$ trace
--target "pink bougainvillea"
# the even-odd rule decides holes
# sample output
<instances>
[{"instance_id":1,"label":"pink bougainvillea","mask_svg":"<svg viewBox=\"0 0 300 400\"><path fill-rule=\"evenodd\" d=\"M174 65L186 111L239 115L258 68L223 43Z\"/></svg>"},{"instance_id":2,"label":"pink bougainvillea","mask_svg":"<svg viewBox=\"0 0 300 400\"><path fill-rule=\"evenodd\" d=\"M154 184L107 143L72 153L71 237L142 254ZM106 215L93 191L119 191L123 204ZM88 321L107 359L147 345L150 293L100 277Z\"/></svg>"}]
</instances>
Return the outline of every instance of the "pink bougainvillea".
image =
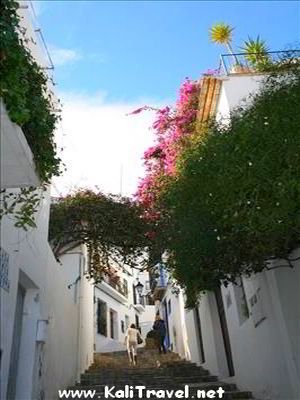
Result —
<instances>
[{"instance_id":1,"label":"pink bougainvillea","mask_svg":"<svg viewBox=\"0 0 300 400\"><path fill-rule=\"evenodd\" d=\"M163 185L164 177L172 176L176 176L176 163L184 143L184 139L193 132L197 114L199 92L200 90L200 82L186 79L183 83L179 91L179 97L174 108L166 107L156 111L156 119L152 126L156 136L156 143L144 152L145 175L140 181L136 195L137 201L145 207L145 217L151 219L155 219L159 218L159 213L155 207L156 200ZM145 110L154 108L145 106L132 113L135 114Z\"/></svg>"}]
</instances>

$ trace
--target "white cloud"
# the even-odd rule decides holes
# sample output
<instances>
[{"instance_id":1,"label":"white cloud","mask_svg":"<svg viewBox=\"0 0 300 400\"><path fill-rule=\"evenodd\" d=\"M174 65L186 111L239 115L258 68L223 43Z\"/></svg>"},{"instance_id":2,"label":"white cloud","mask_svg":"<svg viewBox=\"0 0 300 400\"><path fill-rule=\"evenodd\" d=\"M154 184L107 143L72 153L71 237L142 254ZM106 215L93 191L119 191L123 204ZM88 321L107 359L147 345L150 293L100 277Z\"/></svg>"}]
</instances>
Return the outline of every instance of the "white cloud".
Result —
<instances>
[{"instance_id":1,"label":"white cloud","mask_svg":"<svg viewBox=\"0 0 300 400\"><path fill-rule=\"evenodd\" d=\"M56 46L52 45L49 45L49 50L51 58L53 62L54 66L62 66L68 63L76 61L80 59L81 59L81 54L77 51L72 49L68 49L60 48Z\"/></svg>"},{"instance_id":2,"label":"white cloud","mask_svg":"<svg viewBox=\"0 0 300 400\"><path fill-rule=\"evenodd\" d=\"M153 143L154 137L153 132L148 128L153 124L154 112L145 112L138 115L126 116L126 114L146 104L158 107L167 103L164 102L138 101L130 103L112 103L107 101L103 93L92 96L86 96L68 93L61 96L64 105L63 109L61 126L57 133L58 146L64 148L61 156L67 168L64 176L54 179L54 186L58 192L64 194L74 187L88 187L93 188L97 187L107 193L120 193L121 187L123 195L131 195L136 191L138 180L143 174L142 154Z\"/></svg>"}]
</instances>

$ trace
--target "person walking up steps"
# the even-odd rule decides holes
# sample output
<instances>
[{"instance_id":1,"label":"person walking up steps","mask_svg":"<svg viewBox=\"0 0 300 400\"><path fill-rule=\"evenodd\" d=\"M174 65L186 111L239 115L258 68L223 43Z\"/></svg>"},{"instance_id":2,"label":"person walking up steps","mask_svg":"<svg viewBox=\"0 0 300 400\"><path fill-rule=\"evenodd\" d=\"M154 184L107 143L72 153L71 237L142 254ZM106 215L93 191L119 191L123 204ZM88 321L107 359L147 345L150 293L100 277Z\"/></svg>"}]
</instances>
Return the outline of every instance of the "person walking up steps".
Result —
<instances>
[{"instance_id":1,"label":"person walking up steps","mask_svg":"<svg viewBox=\"0 0 300 400\"><path fill-rule=\"evenodd\" d=\"M157 333L157 343L160 355L163 351L164 354L166 354L165 341L166 332L166 328L165 323L163 319L161 319L159 315L157 315L153 327L153 331L154 329Z\"/></svg>"},{"instance_id":2,"label":"person walking up steps","mask_svg":"<svg viewBox=\"0 0 300 400\"><path fill-rule=\"evenodd\" d=\"M137 330L135 324L131 324L129 328L127 330L125 338L125 344L127 347L128 355L130 364L136 365L137 363L137 348L138 344L142 343L143 341L142 337L138 329Z\"/></svg>"}]
</instances>

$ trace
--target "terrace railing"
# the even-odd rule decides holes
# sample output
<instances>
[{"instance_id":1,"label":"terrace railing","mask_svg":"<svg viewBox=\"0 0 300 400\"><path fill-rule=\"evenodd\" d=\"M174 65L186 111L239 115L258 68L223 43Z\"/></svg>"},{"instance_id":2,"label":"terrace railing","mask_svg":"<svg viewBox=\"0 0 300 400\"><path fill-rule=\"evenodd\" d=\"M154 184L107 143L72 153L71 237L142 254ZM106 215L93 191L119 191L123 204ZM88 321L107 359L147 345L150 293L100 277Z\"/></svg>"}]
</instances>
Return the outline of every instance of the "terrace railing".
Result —
<instances>
[{"instance_id":1,"label":"terrace railing","mask_svg":"<svg viewBox=\"0 0 300 400\"><path fill-rule=\"evenodd\" d=\"M227 75L238 74L249 74L262 73L270 71L276 66L284 68L296 62L300 63L300 50L296 49L291 50L279 51L270 51L263 53L246 53L224 54L221 55L219 68L215 72L215 74Z\"/></svg>"},{"instance_id":2,"label":"terrace railing","mask_svg":"<svg viewBox=\"0 0 300 400\"><path fill-rule=\"evenodd\" d=\"M106 274L103 274L102 277L102 281L103 281L119 292L121 294L126 297L128 297L128 287L126 283L125 282L121 282L120 280L112 278L112 277Z\"/></svg>"}]
</instances>

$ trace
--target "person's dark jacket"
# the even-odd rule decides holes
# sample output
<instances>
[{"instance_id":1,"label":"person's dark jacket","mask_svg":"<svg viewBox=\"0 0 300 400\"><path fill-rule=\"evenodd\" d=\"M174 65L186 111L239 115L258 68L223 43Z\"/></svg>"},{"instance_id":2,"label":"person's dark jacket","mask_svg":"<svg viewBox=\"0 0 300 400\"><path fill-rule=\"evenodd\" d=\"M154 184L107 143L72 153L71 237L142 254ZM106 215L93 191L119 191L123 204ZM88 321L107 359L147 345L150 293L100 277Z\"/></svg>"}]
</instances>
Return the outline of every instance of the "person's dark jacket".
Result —
<instances>
[{"instance_id":1,"label":"person's dark jacket","mask_svg":"<svg viewBox=\"0 0 300 400\"><path fill-rule=\"evenodd\" d=\"M165 336L166 334L166 329L164 320L159 320L155 321L155 322L153 326L153 329L161 336Z\"/></svg>"}]
</instances>

